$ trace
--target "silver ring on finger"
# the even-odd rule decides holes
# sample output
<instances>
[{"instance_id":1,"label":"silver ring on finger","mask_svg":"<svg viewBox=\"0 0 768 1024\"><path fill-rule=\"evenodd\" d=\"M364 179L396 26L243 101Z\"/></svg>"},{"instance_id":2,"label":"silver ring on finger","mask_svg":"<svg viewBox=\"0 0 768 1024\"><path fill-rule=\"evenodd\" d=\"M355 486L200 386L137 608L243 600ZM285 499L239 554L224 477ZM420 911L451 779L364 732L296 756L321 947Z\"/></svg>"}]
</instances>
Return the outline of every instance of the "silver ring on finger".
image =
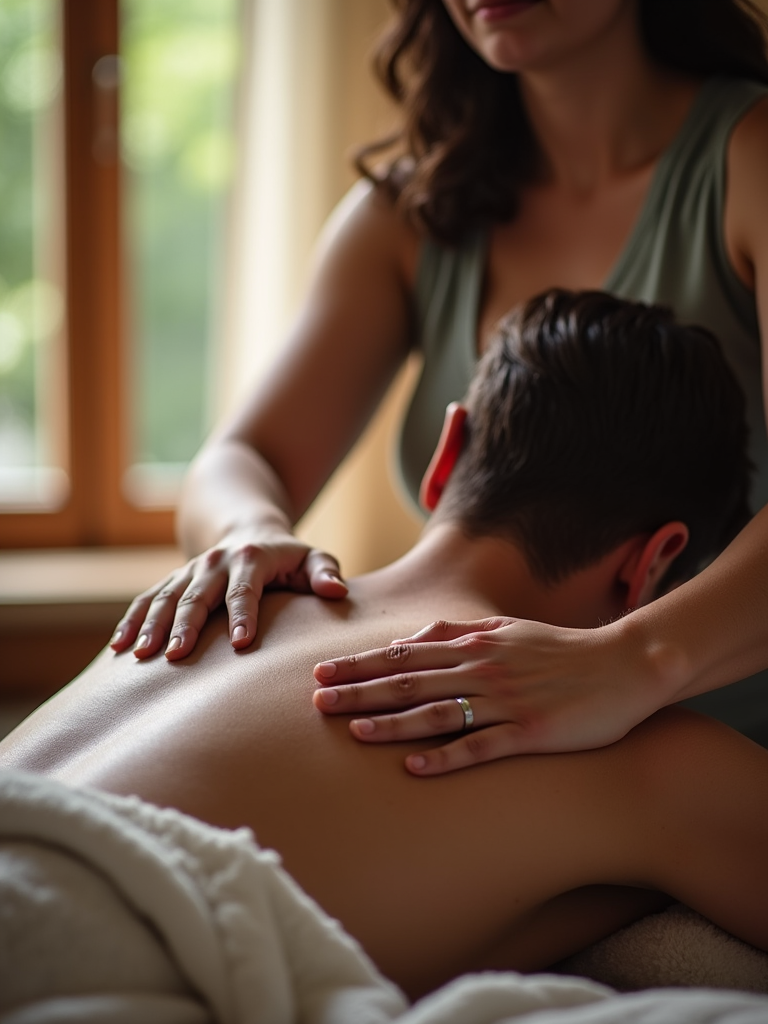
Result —
<instances>
[{"instance_id":1,"label":"silver ring on finger","mask_svg":"<svg viewBox=\"0 0 768 1024\"><path fill-rule=\"evenodd\" d=\"M462 730L462 732L472 727L474 720L474 713L472 708L468 699L464 697L454 698L459 705L463 713L464 719Z\"/></svg>"}]
</instances>

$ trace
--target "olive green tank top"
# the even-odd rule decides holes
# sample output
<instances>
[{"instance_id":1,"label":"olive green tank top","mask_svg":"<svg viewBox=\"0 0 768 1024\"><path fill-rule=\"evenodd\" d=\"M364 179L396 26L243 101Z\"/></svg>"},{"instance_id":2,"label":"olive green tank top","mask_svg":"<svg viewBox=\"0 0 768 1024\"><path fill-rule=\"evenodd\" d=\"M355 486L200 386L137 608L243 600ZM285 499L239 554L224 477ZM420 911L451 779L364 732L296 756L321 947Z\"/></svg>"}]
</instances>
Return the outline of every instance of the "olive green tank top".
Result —
<instances>
[{"instance_id":1,"label":"olive green tank top","mask_svg":"<svg viewBox=\"0 0 768 1024\"><path fill-rule=\"evenodd\" d=\"M758 470L752 496L754 510L768 502L768 445L762 399L759 330L754 296L735 274L726 253L723 228L727 145L733 128L752 105L768 93L767 87L747 81L715 77L704 83L677 137L660 158L641 212L621 256L603 286L606 291L635 300L672 306L680 321L704 325L720 337L726 357L745 391L751 434L751 456ZM445 248L427 240L422 247L416 287L416 305L419 342L424 365L400 432L399 469L405 491L417 505L419 484L438 439L446 405L464 395L476 361L476 336L487 246L487 237L482 233L460 248Z\"/></svg>"}]
</instances>

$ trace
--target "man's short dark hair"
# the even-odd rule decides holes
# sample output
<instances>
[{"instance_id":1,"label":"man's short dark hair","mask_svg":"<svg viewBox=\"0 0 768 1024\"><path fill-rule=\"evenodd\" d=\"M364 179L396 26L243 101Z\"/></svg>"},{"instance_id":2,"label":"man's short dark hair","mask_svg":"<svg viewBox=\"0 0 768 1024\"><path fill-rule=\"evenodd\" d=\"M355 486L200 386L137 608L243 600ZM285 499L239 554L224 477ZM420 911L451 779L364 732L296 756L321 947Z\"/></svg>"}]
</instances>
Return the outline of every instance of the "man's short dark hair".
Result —
<instances>
[{"instance_id":1,"label":"man's short dark hair","mask_svg":"<svg viewBox=\"0 0 768 1024\"><path fill-rule=\"evenodd\" d=\"M550 291L529 301L506 317L481 361L468 391L465 445L438 509L458 521L469 535L503 535L519 542L536 577L551 584L594 562L632 536L652 532L673 519L685 522L690 530L690 541L669 572L666 584L692 576L705 560L720 552L749 519L748 495L750 472L744 398L714 336L703 328L677 324L669 309L618 299L603 292Z\"/></svg>"}]
</instances>

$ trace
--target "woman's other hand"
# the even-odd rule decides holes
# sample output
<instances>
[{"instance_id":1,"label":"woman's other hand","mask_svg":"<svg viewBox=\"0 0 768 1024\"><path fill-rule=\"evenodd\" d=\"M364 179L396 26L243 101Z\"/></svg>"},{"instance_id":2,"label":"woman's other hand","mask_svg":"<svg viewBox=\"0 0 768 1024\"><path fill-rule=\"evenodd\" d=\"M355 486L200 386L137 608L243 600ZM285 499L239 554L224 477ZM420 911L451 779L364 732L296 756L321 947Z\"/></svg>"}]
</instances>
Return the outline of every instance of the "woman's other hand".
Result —
<instances>
[{"instance_id":1,"label":"woman's other hand","mask_svg":"<svg viewBox=\"0 0 768 1024\"><path fill-rule=\"evenodd\" d=\"M627 636L629 617L596 629L570 629L522 619L494 618L476 622L436 622L410 638L395 641L387 648L322 663L314 669L319 686L314 695L315 707L329 714L388 713L353 719L349 729L357 739L367 742L391 742L460 733L464 726L464 712L457 698L469 699L474 719L472 728L445 744L405 758L408 770L417 775L435 775L515 754L570 751L605 746L623 737L631 728L665 703L661 685L653 686L653 674L643 662L642 647Z\"/></svg>"},{"instance_id":2,"label":"woman's other hand","mask_svg":"<svg viewBox=\"0 0 768 1024\"><path fill-rule=\"evenodd\" d=\"M191 652L210 613L224 601L228 609L230 638L233 647L239 650L249 646L256 635L259 602L264 589L285 589L335 599L346 597L347 587L341 577L338 562L333 556L308 546L288 533L260 541L236 535L228 538L191 560L135 599L118 625L109 645L117 652L124 651L136 641L133 653L139 658L151 657L166 644L165 653L170 660L179 660Z\"/></svg>"}]
</instances>

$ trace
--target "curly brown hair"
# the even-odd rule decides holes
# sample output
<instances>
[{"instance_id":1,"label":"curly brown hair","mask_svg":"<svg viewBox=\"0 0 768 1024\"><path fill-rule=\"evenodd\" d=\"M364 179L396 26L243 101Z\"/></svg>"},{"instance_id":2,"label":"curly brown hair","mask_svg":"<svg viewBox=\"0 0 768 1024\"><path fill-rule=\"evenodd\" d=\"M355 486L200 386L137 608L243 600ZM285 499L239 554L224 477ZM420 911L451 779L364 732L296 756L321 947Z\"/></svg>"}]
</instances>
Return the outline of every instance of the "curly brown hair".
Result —
<instances>
[{"instance_id":1,"label":"curly brown hair","mask_svg":"<svg viewBox=\"0 0 768 1024\"><path fill-rule=\"evenodd\" d=\"M403 111L402 129L359 150L355 162L359 172L385 190L411 220L439 241L454 245L483 225L511 220L517 212L519 189L537 173L540 155L520 96L517 75L493 70L463 39L440 0L393 0L395 19L380 41L374 60L375 73ZM721 75L751 79L768 84L768 60L765 43L766 17L751 0L638 0L642 36L651 58L663 67L698 77ZM372 164L394 147L395 151L381 171Z\"/></svg>"}]
</instances>

